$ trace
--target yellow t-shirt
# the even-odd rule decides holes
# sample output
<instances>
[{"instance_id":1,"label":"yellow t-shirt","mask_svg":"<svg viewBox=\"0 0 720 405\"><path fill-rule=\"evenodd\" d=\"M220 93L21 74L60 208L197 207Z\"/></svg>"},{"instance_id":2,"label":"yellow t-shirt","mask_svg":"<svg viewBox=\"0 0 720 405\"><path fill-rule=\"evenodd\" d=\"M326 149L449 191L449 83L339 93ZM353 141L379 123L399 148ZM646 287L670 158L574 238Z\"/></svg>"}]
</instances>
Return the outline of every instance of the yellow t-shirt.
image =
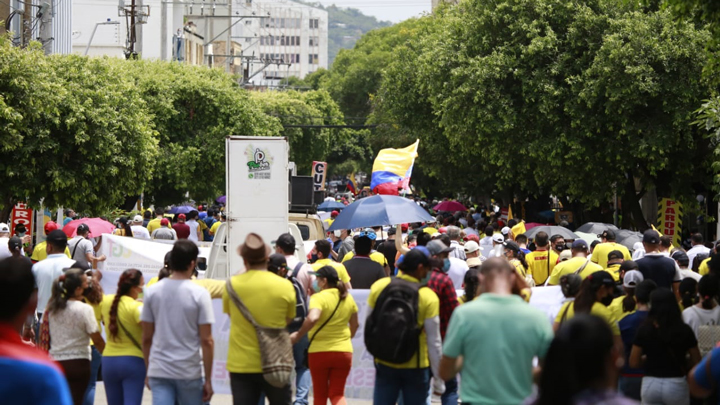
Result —
<instances>
[{"instance_id":1,"label":"yellow t-shirt","mask_svg":"<svg viewBox=\"0 0 720 405\"><path fill-rule=\"evenodd\" d=\"M31 256L31 260L38 262L43 260L47 258L47 254L46 250L47 242L43 241L38 244L34 247L33 252ZM70 252L68 247L66 246L65 253L68 258L71 258Z\"/></svg>"},{"instance_id":2,"label":"yellow t-shirt","mask_svg":"<svg viewBox=\"0 0 720 405\"><path fill-rule=\"evenodd\" d=\"M466 303L466 299L465 295L462 295L457 297L458 303L460 305L464 305L462 304Z\"/></svg>"},{"instance_id":3,"label":"yellow t-shirt","mask_svg":"<svg viewBox=\"0 0 720 405\"><path fill-rule=\"evenodd\" d=\"M209 232L211 235L215 235L220 226L223 222L219 221L216 221L211 227L209 231Z\"/></svg>"},{"instance_id":4,"label":"yellow t-shirt","mask_svg":"<svg viewBox=\"0 0 720 405\"><path fill-rule=\"evenodd\" d=\"M516 270L517 274L524 279L526 275L529 271L529 269L525 269L525 268L520 261L520 260L516 259L512 259L511 261L510 259L510 264L513 265Z\"/></svg>"},{"instance_id":5,"label":"yellow t-shirt","mask_svg":"<svg viewBox=\"0 0 720 405\"><path fill-rule=\"evenodd\" d=\"M439 299L435 293L429 288L419 288L418 311L418 325L422 330L419 338L420 340L419 352L420 358L420 368L425 368L429 367L427 340L423 325L425 320L439 316ZM388 285L391 281L391 278L386 277L375 282L371 287L368 299L368 306L373 309L380 294ZM397 369L416 369L418 365L417 353L408 362L401 364L395 364L377 360L378 363ZM419 283L419 279L406 275L399 275L398 278L417 283Z\"/></svg>"},{"instance_id":6,"label":"yellow t-shirt","mask_svg":"<svg viewBox=\"0 0 720 405\"><path fill-rule=\"evenodd\" d=\"M635 309L629 312L623 312L623 301L625 298L625 296L621 296L614 299L611 304L607 307L611 314L613 321L618 322L628 315L629 315L635 312Z\"/></svg>"},{"instance_id":7,"label":"yellow t-shirt","mask_svg":"<svg viewBox=\"0 0 720 405\"><path fill-rule=\"evenodd\" d=\"M109 328L110 322L110 311L115 295L106 295L101 304L102 319L106 329L106 346L102 356L133 356L143 358L142 350L129 338L125 331L126 329L140 346L142 343L142 328L140 322L140 316L142 307L142 303L135 300L128 296L122 296L118 304L117 313L117 320L118 332L115 338L111 337Z\"/></svg>"},{"instance_id":8,"label":"yellow t-shirt","mask_svg":"<svg viewBox=\"0 0 720 405\"><path fill-rule=\"evenodd\" d=\"M332 224L334 221L334 219L330 218L328 218L323 221L327 226L328 229Z\"/></svg>"},{"instance_id":9,"label":"yellow t-shirt","mask_svg":"<svg viewBox=\"0 0 720 405\"><path fill-rule=\"evenodd\" d=\"M592 273L599 271L603 271L604 269L591 261L588 262L587 258L583 257L575 257L557 264L553 270L549 280L548 285L559 285L560 279L563 275L572 274L574 273L587 262L587 264L583 270L579 274L583 280Z\"/></svg>"},{"instance_id":10,"label":"yellow t-shirt","mask_svg":"<svg viewBox=\"0 0 720 405\"><path fill-rule=\"evenodd\" d=\"M620 335L620 330L616 320L614 320L610 311L606 306L599 302L595 302L592 307L590 313L603 319L611 328L613 335L618 336ZM564 315L566 321L570 319L574 316L574 301L571 301L564 304L556 316L555 323L561 323Z\"/></svg>"},{"instance_id":11,"label":"yellow t-shirt","mask_svg":"<svg viewBox=\"0 0 720 405\"><path fill-rule=\"evenodd\" d=\"M548 250L542 251L535 251L526 255L526 260L528 264L530 273L533 277L537 285L542 285L554 269L558 259L558 255L553 251L550 252L550 263L548 263Z\"/></svg>"},{"instance_id":12,"label":"yellow t-shirt","mask_svg":"<svg viewBox=\"0 0 720 405\"><path fill-rule=\"evenodd\" d=\"M605 269L604 270L610 274L613 278L615 282L619 282L620 280L620 264L613 264L615 265L611 265Z\"/></svg>"},{"instance_id":13,"label":"yellow t-shirt","mask_svg":"<svg viewBox=\"0 0 720 405\"><path fill-rule=\"evenodd\" d=\"M152 277L145 285L145 288L147 288L153 285L159 281L158 278L158 276L154 276L156 277Z\"/></svg>"},{"instance_id":14,"label":"yellow t-shirt","mask_svg":"<svg viewBox=\"0 0 720 405\"><path fill-rule=\"evenodd\" d=\"M286 328L288 319L294 318L296 314L296 301L294 287L290 281L268 271L264 270L248 270L247 272L231 277L232 286L250 312L257 323L263 326L275 328ZM227 362L227 370L232 373L262 373L259 344L253 325L248 322L237 307L231 300L226 291L223 292L223 312L229 314L231 322Z\"/></svg>"},{"instance_id":15,"label":"yellow t-shirt","mask_svg":"<svg viewBox=\"0 0 720 405\"><path fill-rule=\"evenodd\" d=\"M335 262L330 259L320 259L311 265L314 272L325 266L331 266L336 270L341 281L345 283L349 283L351 279L344 265L340 263Z\"/></svg>"},{"instance_id":16,"label":"yellow t-shirt","mask_svg":"<svg viewBox=\"0 0 720 405\"><path fill-rule=\"evenodd\" d=\"M628 249L623 245L613 242L599 243L594 249L592 254L591 261L598 264L603 268L607 267L608 258L608 254L612 251L617 250L623 253L624 260L631 260L632 258Z\"/></svg>"},{"instance_id":17,"label":"yellow t-shirt","mask_svg":"<svg viewBox=\"0 0 720 405\"><path fill-rule=\"evenodd\" d=\"M432 235L438 232L438 229L437 229L433 227L427 227L423 228L423 230L424 232L429 234Z\"/></svg>"},{"instance_id":18,"label":"yellow t-shirt","mask_svg":"<svg viewBox=\"0 0 720 405\"><path fill-rule=\"evenodd\" d=\"M379 264L384 267L384 266L388 266L388 263L386 257L381 253L377 251L372 251L369 256L371 260ZM353 258L355 253L351 251L344 256L342 261L343 263Z\"/></svg>"},{"instance_id":19,"label":"yellow t-shirt","mask_svg":"<svg viewBox=\"0 0 720 405\"><path fill-rule=\"evenodd\" d=\"M704 260L703 260L700 265L698 269L698 273L702 276L707 275L709 272L709 262L711 259L712 258L708 258Z\"/></svg>"},{"instance_id":20,"label":"yellow t-shirt","mask_svg":"<svg viewBox=\"0 0 720 405\"><path fill-rule=\"evenodd\" d=\"M352 296L348 294L338 307L339 291L335 288L331 288L312 295L309 304L309 309L317 309L321 310L321 316L309 333L308 338L313 339L308 351L309 353L328 352L353 352L350 329L348 324L352 315L358 313L358 308ZM337 305L337 310L330 320L316 336L316 333L320 326L324 324L335 310Z\"/></svg>"},{"instance_id":21,"label":"yellow t-shirt","mask_svg":"<svg viewBox=\"0 0 720 405\"><path fill-rule=\"evenodd\" d=\"M147 228L148 232L152 235L152 232L157 229L161 228L161 219L159 218L155 218L148 222ZM168 227L168 228L172 228L169 220Z\"/></svg>"}]
</instances>

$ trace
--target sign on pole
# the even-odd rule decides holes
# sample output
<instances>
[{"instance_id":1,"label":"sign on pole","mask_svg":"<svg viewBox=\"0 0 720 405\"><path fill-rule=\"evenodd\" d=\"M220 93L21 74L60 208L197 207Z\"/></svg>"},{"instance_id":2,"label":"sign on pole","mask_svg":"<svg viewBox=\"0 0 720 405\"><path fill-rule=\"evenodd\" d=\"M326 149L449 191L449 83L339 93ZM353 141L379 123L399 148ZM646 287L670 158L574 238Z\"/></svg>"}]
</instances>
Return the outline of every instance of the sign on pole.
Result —
<instances>
[{"instance_id":1,"label":"sign on pole","mask_svg":"<svg viewBox=\"0 0 720 405\"><path fill-rule=\"evenodd\" d=\"M29 208L26 204L22 202L18 202L13 209L11 219L11 232L14 232L15 225L21 224L25 225L29 232L32 232L33 216L33 210Z\"/></svg>"},{"instance_id":2,"label":"sign on pole","mask_svg":"<svg viewBox=\"0 0 720 405\"><path fill-rule=\"evenodd\" d=\"M657 230L663 235L671 237L675 247L680 246L681 238L681 229L682 221L681 217L682 213L682 204L676 201L666 198L662 198L658 205L658 225Z\"/></svg>"},{"instance_id":3,"label":"sign on pole","mask_svg":"<svg viewBox=\"0 0 720 405\"><path fill-rule=\"evenodd\" d=\"M325 191L325 183L327 171L327 162L314 161L312 165L312 173L314 189L316 191Z\"/></svg>"}]
</instances>

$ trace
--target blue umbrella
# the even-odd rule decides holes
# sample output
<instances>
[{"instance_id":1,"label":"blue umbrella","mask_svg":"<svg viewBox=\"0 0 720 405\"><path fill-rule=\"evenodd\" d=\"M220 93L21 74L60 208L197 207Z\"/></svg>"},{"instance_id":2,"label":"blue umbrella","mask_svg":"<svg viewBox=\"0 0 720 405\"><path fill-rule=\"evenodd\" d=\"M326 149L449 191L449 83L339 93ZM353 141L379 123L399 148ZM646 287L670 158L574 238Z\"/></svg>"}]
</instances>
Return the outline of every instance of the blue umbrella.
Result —
<instances>
[{"instance_id":1,"label":"blue umbrella","mask_svg":"<svg viewBox=\"0 0 720 405\"><path fill-rule=\"evenodd\" d=\"M358 200L346 207L337 217L331 226L327 231L333 231L339 229L349 229L417 222L430 222L435 220L421 207L412 200L397 196L385 195L377 195Z\"/></svg>"},{"instance_id":2,"label":"blue umbrella","mask_svg":"<svg viewBox=\"0 0 720 405\"><path fill-rule=\"evenodd\" d=\"M342 210L346 208L346 206L342 203L334 201L326 201L324 202L317 207L318 211L325 211Z\"/></svg>"},{"instance_id":3,"label":"blue umbrella","mask_svg":"<svg viewBox=\"0 0 720 405\"><path fill-rule=\"evenodd\" d=\"M184 205L182 206L174 206L170 208L167 212L167 213L172 214L186 214L194 210L198 209L194 207L189 205Z\"/></svg>"}]
</instances>

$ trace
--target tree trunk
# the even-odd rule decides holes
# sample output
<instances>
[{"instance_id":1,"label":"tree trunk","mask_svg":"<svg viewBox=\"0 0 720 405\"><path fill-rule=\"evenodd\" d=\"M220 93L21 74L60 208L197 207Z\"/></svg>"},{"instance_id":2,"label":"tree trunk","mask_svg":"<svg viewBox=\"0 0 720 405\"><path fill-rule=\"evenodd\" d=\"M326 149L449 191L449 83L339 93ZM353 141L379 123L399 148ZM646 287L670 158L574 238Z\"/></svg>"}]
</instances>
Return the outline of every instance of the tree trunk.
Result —
<instances>
[{"instance_id":1,"label":"tree trunk","mask_svg":"<svg viewBox=\"0 0 720 405\"><path fill-rule=\"evenodd\" d=\"M3 208L0 212L0 222L9 224L11 212L17 200L11 196L5 196L3 199Z\"/></svg>"},{"instance_id":2,"label":"tree trunk","mask_svg":"<svg viewBox=\"0 0 720 405\"><path fill-rule=\"evenodd\" d=\"M623 217L632 216L632 222L635 228L637 228L642 233L650 227L645 219L638 197L635 191L635 184L633 176L629 175L625 183L623 199Z\"/></svg>"}]
</instances>

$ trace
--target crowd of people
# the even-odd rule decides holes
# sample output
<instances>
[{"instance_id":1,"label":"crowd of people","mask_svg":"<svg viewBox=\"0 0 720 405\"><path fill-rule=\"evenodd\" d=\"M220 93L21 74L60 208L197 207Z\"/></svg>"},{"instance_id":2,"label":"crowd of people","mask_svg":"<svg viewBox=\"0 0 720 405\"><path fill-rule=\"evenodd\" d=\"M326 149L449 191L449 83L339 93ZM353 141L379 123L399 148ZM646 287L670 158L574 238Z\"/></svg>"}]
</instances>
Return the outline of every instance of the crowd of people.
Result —
<instances>
[{"instance_id":1,"label":"crowd of people","mask_svg":"<svg viewBox=\"0 0 720 405\"><path fill-rule=\"evenodd\" d=\"M523 221L514 220L502 225L494 216L476 218L472 212L442 215L432 222L329 232L304 258L296 254L297 241L289 234L278 235L272 248L259 234L250 233L235 254L241 255L246 271L225 280L197 280L198 245L221 219L204 230L195 212L179 215L171 227L160 208L154 218L120 218L116 233L121 236L164 239L167 234L176 240L158 276L147 280L141 271L129 268L120 275L115 294L104 294L100 282L103 274L92 266L102 259L81 224L71 240L52 222L45 225L45 244L28 248L20 237L7 238L10 257L0 260L0 342L0 396L9 403L58 404L92 404L100 368L108 404L140 404L146 386L155 404L202 404L211 401L214 352L212 298L222 298L222 309L230 318L228 356L225 360L234 404L309 404L345 404L345 387L353 362L353 339L360 330L368 353L374 357L376 370L373 400L375 404L542 404L695 404L707 398L717 403L716 386L720 376L720 309L720 257L717 246L706 247L702 235L693 233L691 249L675 248L653 228L643 233L642 246L631 250L617 242L612 228L598 234L599 244L540 232L528 239ZM556 290L564 299L549 313L529 304L534 295ZM350 292L354 289L368 289L367 317L359 320L359 304ZM0 238L11 233L0 223Z\"/></svg>"}]
</instances>

